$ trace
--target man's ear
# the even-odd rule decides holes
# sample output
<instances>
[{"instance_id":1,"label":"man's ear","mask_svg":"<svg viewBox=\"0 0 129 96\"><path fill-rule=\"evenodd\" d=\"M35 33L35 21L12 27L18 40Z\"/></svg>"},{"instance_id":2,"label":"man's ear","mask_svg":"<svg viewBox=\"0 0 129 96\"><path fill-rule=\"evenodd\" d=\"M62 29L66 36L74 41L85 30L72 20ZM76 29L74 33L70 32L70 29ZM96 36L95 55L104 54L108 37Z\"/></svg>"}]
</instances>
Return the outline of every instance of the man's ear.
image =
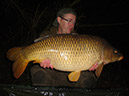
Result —
<instances>
[{"instance_id":1,"label":"man's ear","mask_svg":"<svg viewBox=\"0 0 129 96\"><path fill-rule=\"evenodd\" d=\"M61 18L59 17L57 17L57 21L60 25Z\"/></svg>"}]
</instances>

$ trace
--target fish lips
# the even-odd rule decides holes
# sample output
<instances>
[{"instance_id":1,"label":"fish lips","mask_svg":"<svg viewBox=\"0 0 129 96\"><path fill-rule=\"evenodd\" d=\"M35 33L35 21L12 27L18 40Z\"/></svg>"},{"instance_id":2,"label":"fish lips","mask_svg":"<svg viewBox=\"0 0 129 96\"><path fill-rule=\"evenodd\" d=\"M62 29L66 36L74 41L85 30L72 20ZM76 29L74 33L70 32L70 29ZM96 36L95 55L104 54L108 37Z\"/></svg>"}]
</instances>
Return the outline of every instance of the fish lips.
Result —
<instances>
[{"instance_id":1,"label":"fish lips","mask_svg":"<svg viewBox=\"0 0 129 96\"><path fill-rule=\"evenodd\" d=\"M119 59L119 61L123 59L124 57L125 56L121 56Z\"/></svg>"}]
</instances>

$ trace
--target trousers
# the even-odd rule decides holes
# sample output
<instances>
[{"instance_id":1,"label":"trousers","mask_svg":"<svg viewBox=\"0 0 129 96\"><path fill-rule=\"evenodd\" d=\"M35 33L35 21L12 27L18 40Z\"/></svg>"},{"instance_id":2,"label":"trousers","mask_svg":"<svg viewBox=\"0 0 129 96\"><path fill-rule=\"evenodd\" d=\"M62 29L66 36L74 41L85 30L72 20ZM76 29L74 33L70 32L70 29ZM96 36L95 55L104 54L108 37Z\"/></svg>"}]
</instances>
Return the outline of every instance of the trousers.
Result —
<instances>
[{"instance_id":1,"label":"trousers","mask_svg":"<svg viewBox=\"0 0 129 96\"><path fill-rule=\"evenodd\" d=\"M62 87L60 86L65 87L63 86L68 87L76 87L85 88L83 87L88 88L94 88L98 79L93 72L87 71L83 71L82 70L81 75L78 81L76 82L71 82L68 80L68 76L70 73L71 72L66 72L60 71L53 69L47 69L47 68L45 69L39 66L40 65L35 65L31 68L30 72L31 70L31 81L33 86L57 86L55 87L59 86Z\"/></svg>"}]
</instances>

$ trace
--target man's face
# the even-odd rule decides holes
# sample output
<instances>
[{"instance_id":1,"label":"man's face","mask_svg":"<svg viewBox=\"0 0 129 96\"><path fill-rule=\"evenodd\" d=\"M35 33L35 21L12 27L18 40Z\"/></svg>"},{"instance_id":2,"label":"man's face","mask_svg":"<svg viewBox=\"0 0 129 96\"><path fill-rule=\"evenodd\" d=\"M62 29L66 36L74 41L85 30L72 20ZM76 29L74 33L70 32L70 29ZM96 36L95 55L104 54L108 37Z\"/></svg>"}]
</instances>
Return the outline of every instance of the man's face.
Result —
<instances>
[{"instance_id":1,"label":"man's face","mask_svg":"<svg viewBox=\"0 0 129 96\"><path fill-rule=\"evenodd\" d=\"M72 14L65 14L64 16L60 17L57 18L59 25L59 27L61 34L67 34L71 33L71 32L74 28L74 27L76 20L76 16Z\"/></svg>"}]
</instances>

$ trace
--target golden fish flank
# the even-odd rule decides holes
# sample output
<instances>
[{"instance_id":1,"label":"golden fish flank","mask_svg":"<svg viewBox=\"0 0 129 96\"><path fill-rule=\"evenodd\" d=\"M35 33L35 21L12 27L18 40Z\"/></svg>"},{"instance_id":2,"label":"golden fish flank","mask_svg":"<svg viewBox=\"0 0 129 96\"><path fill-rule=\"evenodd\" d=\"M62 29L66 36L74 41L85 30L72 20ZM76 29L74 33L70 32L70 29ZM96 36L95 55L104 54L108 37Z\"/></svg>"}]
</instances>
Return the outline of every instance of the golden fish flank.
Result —
<instances>
[{"instance_id":1,"label":"golden fish flank","mask_svg":"<svg viewBox=\"0 0 129 96\"><path fill-rule=\"evenodd\" d=\"M13 65L13 70L15 78L19 78L21 76L25 69L27 65L30 61L33 61L39 63L48 58L49 59L51 60L51 64L53 65L55 69L63 71L70 71L72 72L68 77L70 81L76 81L79 79L81 71L90 69L93 65L97 63L100 64L105 61L108 63L116 61L119 61L120 56L122 59L122 55L120 54L119 56L115 55L113 55L114 53L108 49L113 49L106 41L101 38L93 36L85 35L57 35L55 36L51 36L46 38L41 41L20 49L19 47L17 48L10 49L7 53L7 57L11 60L15 61ZM17 59L14 59L14 56L17 56ZM113 56L109 58L109 54ZM18 51L17 53L16 55L16 51Z\"/></svg>"}]
</instances>

